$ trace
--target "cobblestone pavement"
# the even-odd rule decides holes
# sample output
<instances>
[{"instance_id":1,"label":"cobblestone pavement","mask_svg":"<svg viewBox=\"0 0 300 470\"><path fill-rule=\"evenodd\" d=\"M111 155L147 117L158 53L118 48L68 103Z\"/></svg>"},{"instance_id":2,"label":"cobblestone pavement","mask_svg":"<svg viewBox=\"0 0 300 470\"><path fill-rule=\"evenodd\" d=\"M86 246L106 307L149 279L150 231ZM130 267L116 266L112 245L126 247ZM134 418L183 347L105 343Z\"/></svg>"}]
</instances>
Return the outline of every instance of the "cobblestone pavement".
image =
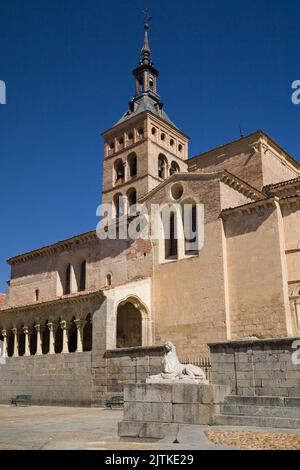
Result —
<instances>
[{"instance_id":1,"label":"cobblestone pavement","mask_svg":"<svg viewBox=\"0 0 300 470\"><path fill-rule=\"evenodd\" d=\"M300 434L294 434L278 432L267 432L259 431L261 432L247 431L222 431L206 430L204 433L210 441L217 445L230 445L242 450L300 450Z\"/></svg>"},{"instance_id":2,"label":"cobblestone pavement","mask_svg":"<svg viewBox=\"0 0 300 470\"><path fill-rule=\"evenodd\" d=\"M117 433L117 426L122 417L122 410L109 410L97 408L52 407L44 406L18 407L7 405L0 405L0 450L12 449L53 450L145 450L168 450L172 451L191 450L216 450L243 449L245 445L251 443L254 435L261 434L262 429L215 426L212 428L208 426L182 425L177 435L178 443L174 443L174 436L169 436L161 440L142 441L136 439L120 440ZM277 449L276 445L285 441L286 449L289 445L298 446L293 448L300 449L300 430L280 430L272 435L272 440L265 440L271 448ZM232 431L240 435L240 441L232 437ZM269 428L265 434L270 435ZM250 438L245 436L252 434Z\"/></svg>"}]
</instances>

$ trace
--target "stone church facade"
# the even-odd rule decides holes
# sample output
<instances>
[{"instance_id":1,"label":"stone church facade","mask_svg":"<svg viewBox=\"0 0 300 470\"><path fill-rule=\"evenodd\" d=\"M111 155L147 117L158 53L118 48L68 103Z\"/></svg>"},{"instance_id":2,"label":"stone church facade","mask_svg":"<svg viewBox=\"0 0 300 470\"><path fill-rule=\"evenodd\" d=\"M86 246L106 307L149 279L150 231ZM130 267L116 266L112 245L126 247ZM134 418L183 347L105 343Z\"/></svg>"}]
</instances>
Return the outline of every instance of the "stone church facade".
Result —
<instances>
[{"instance_id":1,"label":"stone church facade","mask_svg":"<svg viewBox=\"0 0 300 470\"><path fill-rule=\"evenodd\" d=\"M159 347L166 339L175 343L180 356L195 356L207 353L207 343L253 337L266 338L298 336L300 331L300 168L298 163L262 130L189 159L188 149L189 137L173 124L165 112L157 90L158 72L153 66L146 28L144 44L139 65L133 72L135 83L135 95L119 122L103 134L104 144L102 202L113 204L115 222L126 211L134 218L135 214L130 212L137 202L149 207L153 204L204 204L204 246L190 253L182 239L168 244L162 235L158 240L136 239L99 240L96 230L10 258L11 276L5 297L0 296L0 329L6 363L0 369L0 401L6 402L13 394L31 392L35 403L102 404L106 396L117 390L122 381L138 380L157 368L159 363ZM178 227L183 225L177 212L173 223ZM122 355L126 356L122 372L118 367ZM135 360L134 377L131 366Z\"/></svg>"}]
</instances>

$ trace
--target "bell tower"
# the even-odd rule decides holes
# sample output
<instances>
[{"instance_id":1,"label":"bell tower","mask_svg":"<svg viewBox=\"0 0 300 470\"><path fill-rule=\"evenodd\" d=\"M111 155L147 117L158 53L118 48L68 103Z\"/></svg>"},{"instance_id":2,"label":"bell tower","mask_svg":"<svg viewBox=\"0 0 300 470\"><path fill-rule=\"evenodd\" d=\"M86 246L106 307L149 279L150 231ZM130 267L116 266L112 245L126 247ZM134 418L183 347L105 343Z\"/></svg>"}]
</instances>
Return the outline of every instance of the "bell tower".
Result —
<instances>
[{"instance_id":1,"label":"bell tower","mask_svg":"<svg viewBox=\"0 0 300 470\"><path fill-rule=\"evenodd\" d=\"M104 145L102 203L113 203L116 215L123 211L129 211L131 205L135 204L139 199L175 172L187 172L188 146L189 137L180 131L165 113L163 104L158 93L158 71L153 65L148 35L149 28L148 17L144 24L144 41L138 66L132 71L135 83L135 94L129 103L128 108L119 121L111 128L103 133ZM120 199L126 204L120 209Z\"/></svg>"}]
</instances>

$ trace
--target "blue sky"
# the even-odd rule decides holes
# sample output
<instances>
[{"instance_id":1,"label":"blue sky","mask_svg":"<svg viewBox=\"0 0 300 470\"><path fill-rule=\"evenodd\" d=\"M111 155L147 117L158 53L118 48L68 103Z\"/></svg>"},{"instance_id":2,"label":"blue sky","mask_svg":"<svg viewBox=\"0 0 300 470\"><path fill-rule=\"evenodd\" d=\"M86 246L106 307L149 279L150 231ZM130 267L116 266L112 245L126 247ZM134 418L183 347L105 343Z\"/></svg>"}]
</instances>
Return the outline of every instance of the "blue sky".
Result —
<instances>
[{"instance_id":1,"label":"blue sky","mask_svg":"<svg viewBox=\"0 0 300 470\"><path fill-rule=\"evenodd\" d=\"M150 42L155 66L160 70L159 90L167 112L173 121L192 138L189 152L191 156L239 137L240 122L246 134L262 128L296 158L300 156L299 126L300 107L291 104L291 83L300 77L300 1L257 0L229 1L138 0L109 2L100 0L0 0L0 79L7 83L7 105L0 105L0 172L1 178L0 291L4 291L10 273L5 261L8 257L96 228L96 207L100 203L102 146L101 132L107 129L119 119L133 93L132 69L137 65L143 38L143 9L147 6L154 18L151 25Z\"/></svg>"}]
</instances>

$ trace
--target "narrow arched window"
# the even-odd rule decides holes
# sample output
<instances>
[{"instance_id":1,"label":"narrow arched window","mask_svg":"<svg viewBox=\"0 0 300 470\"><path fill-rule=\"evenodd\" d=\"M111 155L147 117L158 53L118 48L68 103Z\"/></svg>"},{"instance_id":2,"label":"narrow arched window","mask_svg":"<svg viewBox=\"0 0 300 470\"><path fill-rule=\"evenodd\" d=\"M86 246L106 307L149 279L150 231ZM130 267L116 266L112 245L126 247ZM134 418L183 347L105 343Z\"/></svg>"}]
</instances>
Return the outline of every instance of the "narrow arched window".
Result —
<instances>
[{"instance_id":1,"label":"narrow arched window","mask_svg":"<svg viewBox=\"0 0 300 470\"><path fill-rule=\"evenodd\" d=\"M179 172L179 168L178 164L174 161L171 163L170 170L170 176L171 176L176 173Z\"/></svg>"},{"instance_id":2,"label":"narrow arched window","mask_svg":"<svg viewBox=\"0 0 300 470\"><path fill-rule=\"evenodd\" d=\"M124 213L124 199L122 195L123 194L117 194L114 196L114 200L115 216L117 219L125 214Z\"/></svg>"},{"instance_id":3,"label":"narrow arched window","mask_svg":"<svg viewBox=\"0 0 300 470\"><path fill-rule=\"evenodd\" d=\"M186 203L183 207L184 215L183 222L184 226L185 248L185 254L194 254L198 252L197 237L198 222L197 217L197 207L195 203Z\"/></svg>"},{"instance_id":4,"label":"narrow arched window","mask_svg":"<svg viewBox=\"0 0 300 470\"><path fill-rule=\"evenodd\" d=\"M65 278L65 286L64 295L67 295L71 293L71 265L69 264L66 269Z\"/></svg>"},{"instance_id":5,"label":"narrow arched window","mask_svg":"<svg viewBox=\"0 0 300 470\"><path fill-rule=\"evenodd\" d=\"M115 165L115 177L117 182L121 182L122 179L123 181L125 174L124 169L124 165L122 161L120 160L118 160Z\"/></svg>"},{"instance_id":6,"label":"narrow arched window","mask_svg":"<svg viewBox=\"0 0 300 470\"><path fill-rule=\"evenodd\" d=\"M127 194L128 202L128 212L129 214L133 214L135 211L135 209L137 201L137 194L135 189L130 189Z\"/></svg>"},{"instance_id":7,"label":"narrow arched window","mask_svg":"<svg viewBox=\"0 0 300 470\"><path fill-rule=\"evenodd\" d=\"M136 154L132 154L128 157L129 169L130 177L135 177L137 174L137 158Z\"/></svg>"},{"instance_id":8,"label":"narrow arched window","mask_svg":"<svg viewBox=\"0 0 300 470\"><path fill-rule=\"evenodd\" d=\"M166 159L164 155L160 154L158 160L158 174L159 178L165 178L166 174Z\"/></svg>"},{"instance_id":9,"label":"narrow arched window","mask_svg":"<svg viewBox=\"0 0 300 470\"><path fill-rule=\"evenodd\" d=\"M106 286L108 287L112 285L112 274L110 273L108 273L106 277Z\"/></svg>"},{"instance_id":10,"label":"narrow arched window","mask_svg":"<svg viewBox=\"0 0 300 470\"><path fill-rule=\"evenodd\" d=\"M86 262L85 260L81 262L80 269L80 291L85 291L86 289Z\"/></svg>"},{"instance_id":11,"label":"narrow arched window","mask_svg":"<svg viewBox=\"0 0 300 470\"><path fill-rule=\"evenodd\" d=\"M174 212L172 211L169 216L169 227L164 227L165 247L165 258L168 259L172 259L177 258L178 251L177 248L176 226L176 216Z\"/></svg>"}]
</instances>

